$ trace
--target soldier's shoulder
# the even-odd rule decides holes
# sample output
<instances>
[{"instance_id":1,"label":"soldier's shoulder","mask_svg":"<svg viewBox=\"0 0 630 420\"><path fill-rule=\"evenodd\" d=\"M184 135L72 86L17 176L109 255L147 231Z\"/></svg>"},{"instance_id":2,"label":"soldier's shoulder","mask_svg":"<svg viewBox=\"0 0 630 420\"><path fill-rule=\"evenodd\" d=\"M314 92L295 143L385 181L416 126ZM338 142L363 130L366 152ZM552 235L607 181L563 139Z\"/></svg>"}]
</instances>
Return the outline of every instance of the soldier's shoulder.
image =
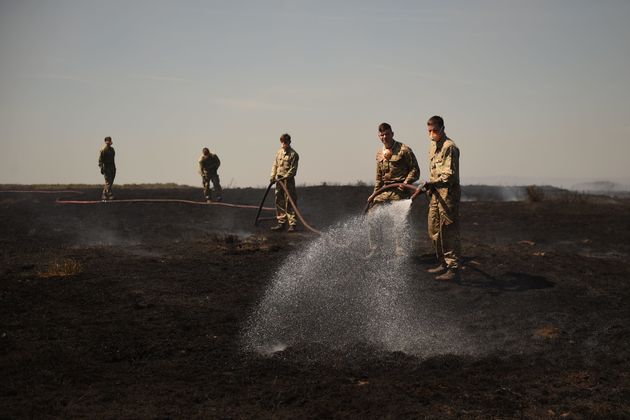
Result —
<instances>
[{"instance_id":1,"label":"soldier's shoulder","mask_svg":"<svg viewBox=\"0 0 630 420\"><path fill-rule=\"evenodd\" d=\"M457 145L455 143L451 138L447 138L445 141L444 146L446 148L453 148L457 149Z\"/></svg>"},{"instance_id":2,"label":"soldier's shoulder","mask_svg":"<svg viewBox=\"0 0 630 420\"><path fill-rule=\"evenodd\" d=\"M299 155L295 149L291 148L291 152L292 156L297 157L295 158L299 158Z\"/></svg>"},{"instance_id":3,"label":"soldier's shoulder","mask_svg":"<svg viewBox=\"0 0 630 420\"><path fill-rule=\"evenodd\" d=\"M406 144L401 142L401 152L408 152L413 153L411 147Z\"/></svg>"}]
</instances>

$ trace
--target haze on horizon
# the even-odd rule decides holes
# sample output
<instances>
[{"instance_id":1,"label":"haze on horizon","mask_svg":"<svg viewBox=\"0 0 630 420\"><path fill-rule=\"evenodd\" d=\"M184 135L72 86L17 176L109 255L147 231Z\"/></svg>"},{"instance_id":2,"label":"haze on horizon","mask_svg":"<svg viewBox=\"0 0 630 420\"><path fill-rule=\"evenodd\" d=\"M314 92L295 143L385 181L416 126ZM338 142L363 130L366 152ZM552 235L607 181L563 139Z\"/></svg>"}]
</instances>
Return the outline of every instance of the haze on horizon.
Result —
<instances>
[{"instance_id":1,"label":"haze on horizon","mask_svg":"<svg viewBox=\"0 0 630 420\"><path fill-rule=\"evenodd\" d=\"M117 154L117 183L171 182L200 185L195 162L205 145L221 157L220 175L224 186L259 186L266 183L281 133L290 132L300 157L297 184L373 182L374 154L380 145L375 130L383 120L392 124L397 140L407 143L416 153L425 180L427 171L428 140L424 129L427 118L435 114L445 117L447 132L461 148L462 183L510 184L525 180L535 183L566 184L605 179L630 184L630 24L630 2L619 0L500 1L317 1L295 0L248 1L82 0L0 0L0 183L101 183L97 160L104 136L112 136Z\"/></svg>"}]
</instances>

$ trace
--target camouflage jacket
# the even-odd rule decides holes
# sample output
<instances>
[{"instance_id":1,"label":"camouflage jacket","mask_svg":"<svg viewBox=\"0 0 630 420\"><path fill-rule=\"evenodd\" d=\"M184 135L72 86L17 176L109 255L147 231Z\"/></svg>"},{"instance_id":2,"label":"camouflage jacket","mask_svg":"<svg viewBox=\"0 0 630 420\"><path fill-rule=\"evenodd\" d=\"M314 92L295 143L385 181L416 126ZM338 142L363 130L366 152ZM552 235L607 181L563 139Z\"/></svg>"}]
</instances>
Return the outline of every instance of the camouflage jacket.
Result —
<instances>
[{"instance_id":1,"label":"camouflage jacket","mask_svg":"<svg viewBox=\"0 0 630 420\"><path fill-rule=\"evenodd\" d=\"M113 147L106 145L100 150L100 153L98 163L99 167L104 168L102 167L115 168L115 151Z\"/></svg>"},{"instance_id":2,"label":"camouflage jacket","mask_svg":"<svg viewBox=\"0 0 630 420\"><path fill-rule=\"evenodd\" d=\"M202 175L216 174L219 167L221 163L219 157L215 154L211 153L207 156L202 154L199 160L199 173Z\"/></svg>"},{"instance_id":3,"label":"camouflage jacket","mask_svg":"<svg viewBox=\"0 0 630 420\"><path fill-rule=\"evenodd\" d=\"M438 183L438 187L446 188L444 187L458 186L460 182L459 177L459 150L453 141L450 138L446 137L438 142L432 141L431 144L429 154L430 181Z\"/></svg>"},{"instance_id":4,"label":"camouflage jacket","mask_svg":"<svg viewBox=\"0 0 630 420\"><path fill-rule=\"evenodd\" d=\"M298 167L299 155L292 147L286 152L282 147L277 152L271 172L271 178L276 179L277 177L292 178L296 175Z\"/></svg>"},{"instance_id":5,"label":"camouflage jacket","mask_svg":"<svg viewBox=\"0 0 630 420\"><path fill-rule=\"evenodd\" d=\"M388 161L384 156L384 148L381 148L376 155L376 180L374 190L375 191L387 184L398 183L406 183L410 184L419 179L420 171L416 158L412 150L408 146L395 140L391 149L392 155Z\"/></svg>"}]
</instances>

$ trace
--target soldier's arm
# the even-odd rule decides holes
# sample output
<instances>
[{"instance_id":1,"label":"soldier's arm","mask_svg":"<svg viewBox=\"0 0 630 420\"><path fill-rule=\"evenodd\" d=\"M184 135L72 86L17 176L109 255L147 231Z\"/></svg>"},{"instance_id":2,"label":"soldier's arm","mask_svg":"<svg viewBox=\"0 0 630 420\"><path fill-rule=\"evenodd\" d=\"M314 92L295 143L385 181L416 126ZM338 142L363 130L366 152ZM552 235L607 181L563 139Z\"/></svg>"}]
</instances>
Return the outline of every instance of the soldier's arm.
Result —
<instances>
[{"instance_id":1,"label":"soldier's arm","mask_svg":"<svg viewBox=\"0 0 630 420\"><path fill-rule=\"evenodd\" d=\"M413 152L409 147L407 155L407 160L410 170L404 182L408 184L411 184L419 179L420 175L420 169L417 160Z\"/></svg>"},{"instance_id":2,"label":"soldier's arm","mask_svg":"<svg viewBox=\"0 0 630 420\"><path fill-rule=\"evenodd\" d=\"M104 151L105 150L101 149L99 155L98 166L102 168L104 163L103 164L103 159Z\"/></svg>"},{"instance_id":3,"label":"soldier's arm","mask_svg":"<svg viewBox=\"0 0 630 420\"><path fill-rule=\"evenodd\" d=\"M299 156L298 154L294 152L292 157L290 161L290 165L291 165L285 177L286 178L290 178L295 177L297 172L298 166Z\"/></svg>"},{"instance_id":4,"label":"soldier's arm","mask_svg":"<svg viewBox=\"0 0 630 420\"><path fill-rule=\"evenodd\" d=\"M277 161L278 155L277 153L274 159L274 162L272 166L271 174L270 178L271 182L275 181L277 174Z\"/></svg>"},{"instance_id":5,"label":"soldier's arm","mask_svg":"<svg viewBox=\"0 0 630 420\"><path fill-rule=\"evenodd\" d=\"M379 189L383 187L384 183L383 179L383 175L379 164L378 157L377 155L376 170L376 175L374 191L375 192Z\"/></svg>"},{"instance_id":6,"label":"soldier's arm","mask_svg":"<svg viewBox=\"0 0 630 420\"><path fill-rule=\"evenodd\" d=\"M221 164L221 162L219 158L218 155L215 155L216 159L216 167L217 171L220 166Z\"/></svg>"},{"instance_id":7,"label":"soldier's arm","mask_svg":"<svg viewBox=\"0 0 630 420\"><path fill-rule=\"evenodd\" d=\"M451 146L446 149L444 153L444 157L440 166L439 184L442 184L442 186L447 186L452 185L456 169L455 165L458 159L458 151L455 147Z\"/></svg>"}]
</instances>

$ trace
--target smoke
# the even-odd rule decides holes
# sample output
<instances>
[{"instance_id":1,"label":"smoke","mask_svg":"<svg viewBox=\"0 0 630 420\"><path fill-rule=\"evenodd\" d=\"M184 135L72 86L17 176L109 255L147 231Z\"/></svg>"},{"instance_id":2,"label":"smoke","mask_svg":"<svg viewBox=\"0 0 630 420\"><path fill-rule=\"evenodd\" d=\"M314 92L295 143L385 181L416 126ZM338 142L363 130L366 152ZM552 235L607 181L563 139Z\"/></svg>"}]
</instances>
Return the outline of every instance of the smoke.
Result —
<instances>
[{"instance_id":1,"label":"smoke","mask_svg":"<svg viewBox=\"0 0 630 420\"><path fill-rule=\"evenodd\" d=\"M441 301L428 291L411 260L410 240L407 219L411 201L407 200L375 208L366 219L362 216L354 217L334 227L302 249L289 254L274 276L259 304L250 317L243 334L244 350L267 355L294 346L315 346L349 352L355 349L368 347L378 351L398 351L421 356L449 353L466 353L470 347ZM375 256L365 257L370 251L370 238L373 245L378 245Z\"/></svg>"}]
</instances>

